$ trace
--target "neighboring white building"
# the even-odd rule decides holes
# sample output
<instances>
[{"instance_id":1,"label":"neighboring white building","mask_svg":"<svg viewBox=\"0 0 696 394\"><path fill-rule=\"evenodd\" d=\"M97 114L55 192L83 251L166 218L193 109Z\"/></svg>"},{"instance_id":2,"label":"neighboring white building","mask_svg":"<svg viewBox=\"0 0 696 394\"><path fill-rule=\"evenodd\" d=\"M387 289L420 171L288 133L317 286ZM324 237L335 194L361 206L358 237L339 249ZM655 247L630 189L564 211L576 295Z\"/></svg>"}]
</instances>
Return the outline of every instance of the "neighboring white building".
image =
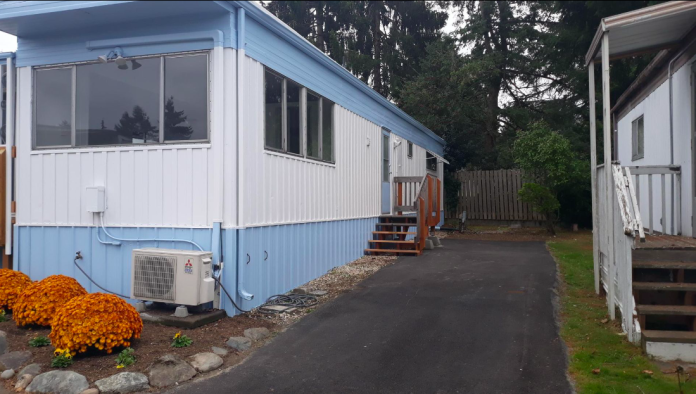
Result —
<instances>
[{"instance_id":1,"label":"neighboring white building","mask_svg":"<svg viewBox=\"0 0 696 394\"><path fill-rule=\"evenodd\" d=\"M79 263L95 282L116 293L130 293L132 249L146 247L189 249L196 245L213 252L215 263L225 260L222 282L243 308L257 307L269 296L287 291L363 255L380 215L393 213L395 197L394 176L425 176L428 155L434 175L441 179L444 141L370 88L254 2L55 1L37 2L8 1L0 4L0 30L18 36L17 54L5 54L10 93L16 89L16 100L8 94L8 148L16 147L16 158L8 161L11 177L8 211L16 204L13 244L5 252L14 255L14 266L36 281L54 273L76 277L89 290L98 290L72 263L77 250L85 257ZM106 209L95 214L89 188L104 188ZM237 312L223 297L222 304L229 315ZM138 240L118 242L106 236L103 225L113 237Z\"/></svg>"},{"instance_id":2,"label":"neighboring white building","mask_svg":"<svg viewBox=\"0 0 696 394\"><path fill-rule=\"evenodd\" d=\"M602 19L586 59L589 71L593 201L595 285L597 292L606 292L609 316L613 319L618 315L629 340L641 343L648 354L661 359L696 362L696 227L693 219L696 209L696 137L696 91L694 85L696 50L696 2L673 1ZM624 57L643 55L654 52L655 58L612 106L610 98L610 61ZM595 69L601 69L604 164L598 164L596 148Z\"/></svg>"}]
</instances>

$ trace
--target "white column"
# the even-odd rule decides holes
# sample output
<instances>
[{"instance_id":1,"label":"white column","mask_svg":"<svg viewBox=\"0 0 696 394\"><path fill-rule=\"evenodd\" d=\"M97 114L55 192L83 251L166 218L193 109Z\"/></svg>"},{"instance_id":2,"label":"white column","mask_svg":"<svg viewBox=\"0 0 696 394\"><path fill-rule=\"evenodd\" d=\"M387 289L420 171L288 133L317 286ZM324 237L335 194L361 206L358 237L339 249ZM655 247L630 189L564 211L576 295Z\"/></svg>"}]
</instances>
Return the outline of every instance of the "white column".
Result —
<instances>
[{"instance_id":1,"label":"white column","mask_svg":"<svg viewBox=\"0 0 696 394\"><path fill-rule=\"evenodd\" d=\"M612 147L612 135L610 93L610 72L609 49L609 36L605 32L602 38L601 53L602 58L603 110L604 161L605 167L605 172L606 196L600 196L606 199L606 211L605 216L607 224L605 233L606 232L608 240L608 249L606 254L609 277L608 280L608 288L607 303L610 319L615 320L615 306L614 302L615 292L614 279L616 275L614 237L614 185L611 159Z\"/></svg>"},{"instance_id":2,"label":"white column","mask_svg":"<svg viewBox=\"0 0 696 394\"><path fill-rule=\"evenodd\" d=\"M13 189L13 163L12 152L14 144L14 129L15 107L15 71L13 57L8 57L6 61L7 74L6 75L6 83L7 87L6 96L6 169L6 202L5 211L6 209L5 240L6 244L5 249L5 255L12 255L13 238L12 211L12 201L14 200ZM14 264L17 267L18 262Z\"/></svg>"},{"instance_id":3,"label":"white column","mask_svg":"<svg viewBox=\"0 0 696 394\"><path fill-rule=\"evenodd\" d=\"M598 199L597 169L596 112L595 81L595 72L594 74L595 64L593 60L588 66L589 78L589 99L590 121L591 176L592 204L593 245L594 277L595 275L595 292L599 295L601 286L600 279L600 262L599 239L600 230L599 225Z\"/></svg>"}]
</instances>

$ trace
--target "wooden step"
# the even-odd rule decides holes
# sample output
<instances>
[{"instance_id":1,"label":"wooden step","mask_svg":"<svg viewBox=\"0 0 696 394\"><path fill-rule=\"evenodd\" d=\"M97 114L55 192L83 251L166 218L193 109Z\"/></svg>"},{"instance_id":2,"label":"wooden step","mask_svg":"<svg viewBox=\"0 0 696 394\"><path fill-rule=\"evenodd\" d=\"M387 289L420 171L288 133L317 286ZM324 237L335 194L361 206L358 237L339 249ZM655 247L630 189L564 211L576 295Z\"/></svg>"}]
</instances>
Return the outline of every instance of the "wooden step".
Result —
<instances>
[{"instance_id":1,"label":"wooden step","mask_svg":"<svg viewBox=\"0 0 696 394\"><path fill-rule=\"evenodd\" d=\"M414 244L416 243L412 240L405 241L399 240L370 240L367 242L374 243L383 243L402 244Z\"/></svg>"},{"instance_id":2,"label":"wooden step","mask_svg":"<svg viewBox=\"0 0 696 394\"><path fill-rule=\"evenodd\" d=\"M696 306L670 305L637 305L636 310L639 315L673 315L692 316L696 316Z\"/></svg>"},{"instance_id":3,"label":"wooden step","mask_svg":"<svg viewBox=\"0 0 696 394\"><path fill-rule=\"evenodd\" d=\"M656 342L663 342L686 343L696 343L696 331L671 331L649 330L642 330L642 336L645 341Z\"/></svg>"},{"instance_id":4,"label":"wooden step","mask_svg":"<svg viewBox=\"0 0 696 394\"><path fill-rule=\"evenodd\" d=\"M380 221L385 222L389 221L390 222L415 222L418 220L417 216L396 215L392 215L390 216L381 216L379 217Z\"/></svg>"},{"instance_id":5,"label":"wooden step","mask_svg":"<svg viewBox=\"0 0 696 394\"><path fill-rule=\"evenodd\" d=\"M633 268L648 269L696 269L696 262L670 261L633 261Z\"/></svg>"},{"instance_id":6,"label":"wooden step","mask_svg":"<svg viewBox=\"0 0 696 394\"><path fill-rule=\"evenodd\" d=\"M365 249L365 252L372 253L383 253L404 254L416 254L418 255L422 252L418 250L406 249Z\"/></svg>"},{"instance_id":7,"label":"wooden step","mask_svg":"<svg viewBox=\"0 0 696 394\"><path fill-rule=\"evenodd\" d=\"M633 282L633 290L652 290L675 291L696 291L696 283L685 283L663 282Z\"/></svg>"},{"instance_id":8,"label":"wooden step","mask_svg":"<svg viewBox=\"0 0 696 394\"><path fill-rule=\"evenodd\" d=\"M404 232L386 231L375 231L371 232L374 234L391 235L415 235L418 233L414 232Z\"/></svg>"},{"instance_id":9,"label":"wooden step","mask_svg":"<svg viewBox=\"0 0 696 394\"><path fill-rule=\"evenodd\" d=\"M417 224L415 223L407 222L409 223L378 223L375 225L380 226L410 226L408 227L414 226Z\"/></svg>"}]
</instances>

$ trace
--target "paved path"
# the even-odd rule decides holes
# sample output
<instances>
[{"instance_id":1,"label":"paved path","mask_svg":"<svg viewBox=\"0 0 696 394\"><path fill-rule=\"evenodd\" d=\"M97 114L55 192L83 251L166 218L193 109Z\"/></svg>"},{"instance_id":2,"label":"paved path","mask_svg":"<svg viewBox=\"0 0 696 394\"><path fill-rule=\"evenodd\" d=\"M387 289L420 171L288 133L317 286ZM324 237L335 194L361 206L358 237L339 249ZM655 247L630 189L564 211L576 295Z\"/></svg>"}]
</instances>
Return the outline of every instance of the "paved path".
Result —
<instances>
[{"instance_id":1,"label":"paved path","mask_svg":"<svg viewBox=\"0 0 696 394\"><path fill-rule=\"evenodd\" d=\"M554 262L542 243L467 241L444 240L444 247L427 252L420 258L401 258L397 263L378 272L353 291L320 308L290 328L237 367L216 377L179 387L178 393L473 393L557 394L571 392L565 375L566 361L562 344L555 327L552 302L556 271Z\"/></svg>"}]
</instances>

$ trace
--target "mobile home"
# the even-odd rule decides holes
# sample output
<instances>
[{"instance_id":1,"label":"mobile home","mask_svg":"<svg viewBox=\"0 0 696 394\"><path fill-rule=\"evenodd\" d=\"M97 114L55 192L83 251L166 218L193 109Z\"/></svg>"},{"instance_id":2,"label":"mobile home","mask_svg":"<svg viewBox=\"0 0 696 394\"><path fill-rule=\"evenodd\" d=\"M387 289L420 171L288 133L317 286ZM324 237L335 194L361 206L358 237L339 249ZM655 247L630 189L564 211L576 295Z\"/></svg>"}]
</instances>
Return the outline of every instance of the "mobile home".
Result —
<instances>
[{"instance_id":1,"label":"mobile home","mask_svg":"<svg viewBox=\"0 0 696 394\"><path fill-rule=\"evenodd\" d=\"M586 58L589 71L593 199L595 284L597 292L606 293L609 314L612 319L619 316L629 339L643 345L648 354L663 359L696 362L696 226L693 219L696 203L696 152L696 103L694 85L696 45L696 2L672 1L603 19ZM610 100L610 62L623 57L649 54L655 55L652 61L615 103ZM603 163L598 164L596 148L595 77L596 65L601 65L603 138L604 146Z\"/></svg>"},{"instance_id":2,"label":"mobile home","mask_svg":"<svg viewBox=\"0 0 696 394\"><path fill-rule=\"evenodd\" d=\"M132 249L148 247L212 250L217 276L243 309L258 306L270 295L282 293L363 255L382 216L404 213L402 188L406 181L422 185L442 179L444 141L340 66L256 3L231 1L169 2L141 1L55 1L33 2L12 1L0 3L0 30L18 36L17 52L1 56L6 64L6 118L7 174L7 205L9 237L4 253L12 255L13 267L38 280L55 273L76 277L89 291L99 291L96 284L122 294L130 294ZM238 312L222 296L221 305L230 315ZM74 263L77 250L83 258Z\"/></svg>"}]
</instances>

